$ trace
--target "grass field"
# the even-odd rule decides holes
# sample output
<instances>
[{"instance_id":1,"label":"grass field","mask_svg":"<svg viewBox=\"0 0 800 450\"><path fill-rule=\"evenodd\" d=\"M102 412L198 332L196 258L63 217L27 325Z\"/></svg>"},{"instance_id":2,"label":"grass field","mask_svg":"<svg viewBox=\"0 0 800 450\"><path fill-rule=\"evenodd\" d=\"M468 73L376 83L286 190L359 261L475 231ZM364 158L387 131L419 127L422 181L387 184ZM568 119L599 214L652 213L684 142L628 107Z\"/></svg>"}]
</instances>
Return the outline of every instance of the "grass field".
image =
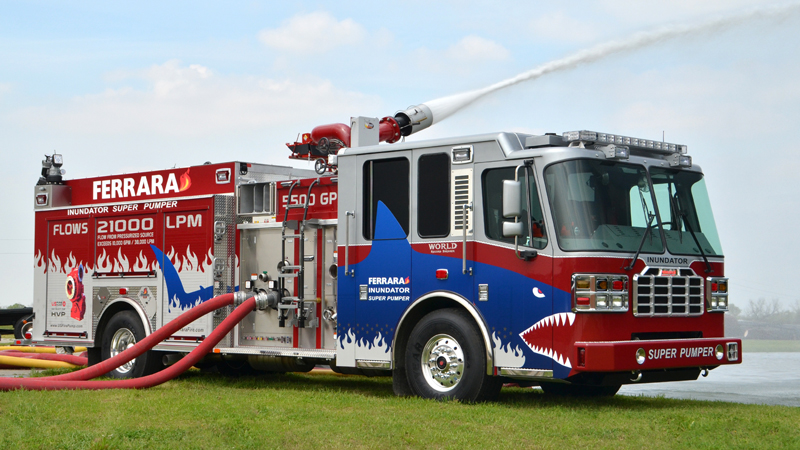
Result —
<instances>
[{"instance_id":1,"label":"grass field","mask_svg":"<svg viewBox=\"0 0 800 450\"><path fill-rule=\"evenodd\" d=\"M504 388L498 403L474 405L394 397L390 378L369 378L322 373L279 375L230 379L194 370L164 385L144 391L84 391L38 392L16 391L0 393L0 413L4 419L4 431L0 435L0 448L84 449L149 448L177 449L190 448L509 448L614 448L800 448L800 408L619 396L609 399L564 399L543 395L539 389Z\"/></svg>"}]
</instances>

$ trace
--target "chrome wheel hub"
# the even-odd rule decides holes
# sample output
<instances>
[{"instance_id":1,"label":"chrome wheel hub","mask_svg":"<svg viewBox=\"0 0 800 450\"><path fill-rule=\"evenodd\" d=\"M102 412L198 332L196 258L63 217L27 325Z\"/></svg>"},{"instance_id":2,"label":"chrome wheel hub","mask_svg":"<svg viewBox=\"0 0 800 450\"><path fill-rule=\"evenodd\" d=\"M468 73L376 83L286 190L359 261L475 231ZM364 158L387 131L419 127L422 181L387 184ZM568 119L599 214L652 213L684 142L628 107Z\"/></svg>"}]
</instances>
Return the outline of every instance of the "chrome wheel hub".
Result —
<instances>
[{"instance_id":1,"label":"chrome wheel hub","mask_svg":"<svg viewBox=\"0 0 800 450\"><path fill-rule=\"evenodd\" d=\"M135 337L132 331L126 328L121 328L115 332L111 340L110 347L110 357L114 357L135 345L136 341ZM116 371L120 373L127 373L132 369L135 361L135 359L117 368Z\"/></svg>"},{"instance_id":2,"label":"chrome wheel hub","mask_svg":"<svg viewBox=\"0 0 800 450\"><path fill-rule=\"evenodd\" d=\"M423 350L421 357L422 372L428 384L435 390L441 392L446 392L455 388L462 378L464 369L464 353L459 343L452 337L445 334L439 334L432 337L426 344Z\"/></svg>"}]
</instances>

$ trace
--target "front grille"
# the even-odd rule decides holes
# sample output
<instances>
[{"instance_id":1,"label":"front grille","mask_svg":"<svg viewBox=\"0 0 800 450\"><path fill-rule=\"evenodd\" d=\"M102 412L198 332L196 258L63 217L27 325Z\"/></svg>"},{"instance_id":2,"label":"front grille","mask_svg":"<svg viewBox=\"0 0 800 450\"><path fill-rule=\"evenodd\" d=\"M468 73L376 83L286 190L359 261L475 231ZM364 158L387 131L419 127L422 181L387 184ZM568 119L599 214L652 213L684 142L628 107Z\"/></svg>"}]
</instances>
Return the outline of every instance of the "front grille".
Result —
<instances>
[{"instance_id":1,"label":"front grille","mask_svg":"<svg viewBox=\"0 0 800 450\"><path fill-rule=\"evenodd\" d=\"M703 289L703 278L695 275L692 271L684 269L677 271L673 269L649 269L642 275L635 275L633 280L634 315L647 317L676 316L697 316L703 313L704 300Z\"/></svg>"}]
</instances>

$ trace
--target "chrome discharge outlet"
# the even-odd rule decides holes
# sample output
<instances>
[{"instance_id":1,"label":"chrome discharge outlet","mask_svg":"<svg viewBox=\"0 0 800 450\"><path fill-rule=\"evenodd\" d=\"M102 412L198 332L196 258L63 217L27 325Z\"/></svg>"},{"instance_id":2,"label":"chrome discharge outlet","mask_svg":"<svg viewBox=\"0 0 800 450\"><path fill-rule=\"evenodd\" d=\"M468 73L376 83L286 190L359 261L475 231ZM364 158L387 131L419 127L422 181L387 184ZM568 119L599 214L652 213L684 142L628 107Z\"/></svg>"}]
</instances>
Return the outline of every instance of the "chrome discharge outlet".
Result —
<instances>
[{"instance_id":1,"label":"chrome discharge outlet","mask_svg":"<svg viewBox=\"0 0 800 450\"><path fill-rule=\"evenodd\" d=\"M258 310L265 310L269 308L277 309L277 306L280 300L280 296L279 296L277 291L270 291L260 290L255 294L256 308Z\"/></svg>"}]
</instances>

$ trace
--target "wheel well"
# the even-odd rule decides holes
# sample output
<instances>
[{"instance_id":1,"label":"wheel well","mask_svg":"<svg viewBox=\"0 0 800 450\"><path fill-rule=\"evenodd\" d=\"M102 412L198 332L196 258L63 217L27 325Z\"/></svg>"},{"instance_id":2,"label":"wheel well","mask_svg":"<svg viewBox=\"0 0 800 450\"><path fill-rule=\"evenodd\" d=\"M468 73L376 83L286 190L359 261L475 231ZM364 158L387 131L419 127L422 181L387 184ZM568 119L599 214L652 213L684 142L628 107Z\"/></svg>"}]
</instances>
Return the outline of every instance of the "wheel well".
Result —
<instances>
[{"instance_id":1,"label":"wheel well","mask_svg":"<svg viewBox=\"0 0 800 450\"><path fill-rule=\"evenodd\" d=\"M99 348L102 344L102 337L106 326L110 319L116 314L121 311L130 310L139 315L135 308L130 304L125 301L118 301L108 306L107 310L104 310L96 328L94 338L94 347ZM146 335L150 324L143 323Z\"/></svg>"},{"instance_id":2,"label":"wheel well","mask_svg":"<svg viewBox=\"0 0 800 450\"><path fill-rule=\"evenodd\" d=\"M462 310L475 320L474 314L478 311L470 311L460 302L453 298L442 296L432 296L418 301L413 305L402 319L394 338L393 353L393 368L398 369L404 369L405 365L403 354L405 354L410 334L415 325L426 315L436 310L448 308L457 308ZM487 373L489 373L493 365L492 356L492 348L489 344L484 333L481 333L489 358L487 361ZM475 323L481 328L481 324Z\"/></svg>"}]
</instances>

